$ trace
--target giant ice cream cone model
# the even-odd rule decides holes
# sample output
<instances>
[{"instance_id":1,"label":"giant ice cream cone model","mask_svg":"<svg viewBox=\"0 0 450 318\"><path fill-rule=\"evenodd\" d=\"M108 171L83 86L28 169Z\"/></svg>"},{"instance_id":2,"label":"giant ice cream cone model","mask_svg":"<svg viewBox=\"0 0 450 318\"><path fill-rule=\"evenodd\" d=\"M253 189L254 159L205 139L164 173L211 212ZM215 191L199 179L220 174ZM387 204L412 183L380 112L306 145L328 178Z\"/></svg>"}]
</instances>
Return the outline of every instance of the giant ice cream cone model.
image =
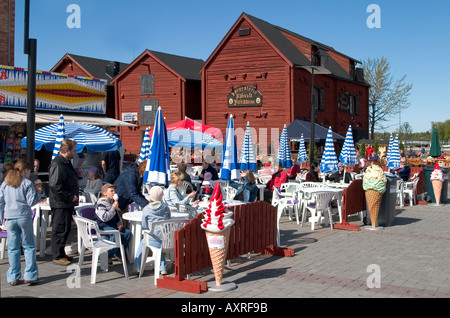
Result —
<instances>
[{"instance_id":1,"label":"giant ice cream cone model","mask_svg":"<svg viewBox=\"0 0 450 318\"><path fill-rule=\"evenodd\" d=\"M372 227L376 227L382 196L386 189L386 184L387 180L384 173L382 169L379 165L373 163L367 167L363 179L363 188L365 191L366 200L368 209L370 214L371 222Z\"/></svg>"},{"instance_id":2,"label":"giant ice cream cone model","mask_svg":"<svg viewBox=\"0 0 450 318\"><path fill-rule=\"evenodd\" d=\"M434 195L435 197L436 205L440 205L440 201L444 177L442 170L441 170L439 165L436 161L435 167L430 176L431 183L432 183Z\"/></svg>"},{"instance_id":3,"label":"giant ice cream cone model","mask_svg":"<svg viewBox=\"0 0 450 318\"><path fill-rule=\"evenodd\" d=\"M222 195L219 182L217 182L214 189L212 197L211 197L208 209L206 209L204 218L202 222L201 227L205 232L208 245L217 287L222 284L222 279L227 253L228 251L229 239L231 228L235 221L231 218L233 214L231 211L227 210L222 201Z\"/></svg>"}]
</instances>

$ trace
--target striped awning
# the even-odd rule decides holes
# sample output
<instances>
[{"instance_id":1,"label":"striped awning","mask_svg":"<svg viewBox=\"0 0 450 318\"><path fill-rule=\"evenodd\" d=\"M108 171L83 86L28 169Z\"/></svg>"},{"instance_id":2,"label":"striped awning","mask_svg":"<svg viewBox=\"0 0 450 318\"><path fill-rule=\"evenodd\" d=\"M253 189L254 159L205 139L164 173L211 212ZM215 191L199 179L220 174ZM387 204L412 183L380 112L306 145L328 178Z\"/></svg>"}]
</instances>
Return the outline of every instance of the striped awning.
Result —
<instances>
[{"instance_id":1,"label":"striped awning","mask_svg":"<svg viewBox=\"0 0 450 318\"><path fill-rule=\"evenodd\" d=\"M69 114L65 113L64 116L65 122L71 122L84 123L99 126L108 126L112 127L116 126L137 127L137 125L104 116L98 116L75 114ZM19 111L10 111L2 110L0 113L0 125L9 125L13 123L27 123L27 113ZM60 114L56 113L54 114L36 112L35 119L35 124L49 124L58 123Z\"/></svg>"}]
</instances>

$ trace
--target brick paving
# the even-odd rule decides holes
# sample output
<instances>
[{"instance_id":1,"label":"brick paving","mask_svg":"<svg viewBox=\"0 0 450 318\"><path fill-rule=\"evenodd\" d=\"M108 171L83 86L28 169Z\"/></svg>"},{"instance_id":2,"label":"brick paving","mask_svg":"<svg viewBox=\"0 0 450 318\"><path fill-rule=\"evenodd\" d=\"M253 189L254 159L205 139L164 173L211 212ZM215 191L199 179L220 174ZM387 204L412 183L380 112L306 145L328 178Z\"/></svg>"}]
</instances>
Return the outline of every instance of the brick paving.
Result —
<instances>
[{"instance_id":1,"label":"brick paving","mask_svg":"<svg viewBox=\"0 0 450 318\"><path fill-rule=\"evenodd\" d=\"M152 270L146 271L142 278L131 275L131 265L129 265L130 279L125 280L121 263L115 263L108 272L98 271L96 285L90 285L90 255L86 256L79 284L74 280L72 269L52 264L51 257L38 258L41 284L31 287L23 284L13 287L6 283L6 272L9 266L7 258L0 260L1 298L24 297L51 298L130 298L195 299L222 298L227 299L252 298L256 299L275 298L450 298L450 204L437 207L432 204L396 207L395 223L381 231L349 231L319 227L312 231L307 223L301 229L295 221L290 221L287 216L283 216L280 224L282 246L294 248L295 256L286 258L254 254L248 259L246 255L232 260L231 267L225 270L224 282L233 282L238 286L234 290L220 293L210 291L199 294L182 292L154 287ZM192 279L210 282L214 280L214 276L210 268L190 275ZM374 267L379 270L380 286L369 288L370 283L379 282L373 278L377 271ZM350 216L350 224L363 225L357 216ZM72 243L77 241L72 237Z\"/></svg>"}]
</instances>

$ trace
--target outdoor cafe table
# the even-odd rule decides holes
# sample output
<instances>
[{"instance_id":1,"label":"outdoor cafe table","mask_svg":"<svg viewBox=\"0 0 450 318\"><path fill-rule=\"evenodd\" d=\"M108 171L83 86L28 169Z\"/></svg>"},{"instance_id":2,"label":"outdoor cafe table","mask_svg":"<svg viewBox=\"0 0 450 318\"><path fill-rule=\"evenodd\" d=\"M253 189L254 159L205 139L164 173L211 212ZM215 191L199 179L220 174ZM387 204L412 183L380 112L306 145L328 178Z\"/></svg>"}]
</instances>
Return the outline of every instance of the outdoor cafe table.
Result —
<instances>
[{"instance_id":1,"label":"outdoor cafe table","mask_svg":"<svg viewBox=\"0 0 450 318\"><path fill-rule=\"evenodd\" d=\"M31 208L35 211L35 217L33 223L33 230L35 237L36 241L36 245L39 249L39 253L40 257L45 257L47 231L47 229L49 222L49 213L51 209L47 199L43 199ZM78 206L75 207L75 209L87 205L93 205L90 203L80 202Z\"/></svg>"},{"instance_id":2,"label":"outdoor cafe table","mask_svg":"<svg viewBox=\"0 0 450 318\"><path fill-rule=\"evenodd\" d=\"M335 194L335 198L336 198L339 215L340 221L341 224L342 222L342 203L344 187L343 186L339 187L332 187L331 188L332 184L324 184L324 186L320 187L303 188L299 191L302 191L305 195L305 199L307 200L311 198L314 193L321 192L331 192Z\"/></svg>"},{"instance_id":3,"label":"outdoor cafe table","mask_svg":"<svg viewBox=\"0 0 450 318\"><path fill-rule=\"evenodd\" d=\"M130 222L132 236L128 246L129 256L130 257L129 262L133 262L142 237L142 210L138 210L131 212L127 212L122 215L122 218ZM172 219L189 219L189 213L180 212L172 211L171 216Z\"/></svg>"}]
</instances>

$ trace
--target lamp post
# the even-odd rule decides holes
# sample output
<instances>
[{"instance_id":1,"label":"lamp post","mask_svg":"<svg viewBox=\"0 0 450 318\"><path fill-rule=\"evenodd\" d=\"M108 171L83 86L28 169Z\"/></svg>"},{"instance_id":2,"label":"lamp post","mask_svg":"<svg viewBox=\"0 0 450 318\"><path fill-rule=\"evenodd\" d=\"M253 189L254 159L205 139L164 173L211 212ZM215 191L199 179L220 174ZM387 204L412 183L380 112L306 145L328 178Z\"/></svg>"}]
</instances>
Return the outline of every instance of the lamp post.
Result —
<instances>
[{"instance_id":1,"label":"lamp post","mask_svg":"<svg viewBox=\"0 0 450 318\"><path fill-rule=\"evenodd\" d=\"M36 87L36 67L37 45L37 39L29 39L29 20L30 0L25 0L24 34L24 54L28 54L28 72L27 95L27 148L26 157L28 162L34 167L33 163L35 158L34 154L35 150L35 121Z\"/></svg>"},{"instance_id":2,"label":"lamp post","mask_svg":"<svg viewBox=\"0 0 450 318\"><path fill-rule=\"evenodd\" d=\"M317 51L312 54L311 61L311 65L301 67L311 72L312 77L311 82L311 117L310 140L310 145L309 143L310 151L309 157L310 167L311 167L314 160L315 131L315 120L314 85L314 78L315 74L320 75L332 74L326 67L328 59L328 55L325 50L319 48ZM314 65L314 57L320 54L320 65Z\"/></svg>"}]
</instances>

